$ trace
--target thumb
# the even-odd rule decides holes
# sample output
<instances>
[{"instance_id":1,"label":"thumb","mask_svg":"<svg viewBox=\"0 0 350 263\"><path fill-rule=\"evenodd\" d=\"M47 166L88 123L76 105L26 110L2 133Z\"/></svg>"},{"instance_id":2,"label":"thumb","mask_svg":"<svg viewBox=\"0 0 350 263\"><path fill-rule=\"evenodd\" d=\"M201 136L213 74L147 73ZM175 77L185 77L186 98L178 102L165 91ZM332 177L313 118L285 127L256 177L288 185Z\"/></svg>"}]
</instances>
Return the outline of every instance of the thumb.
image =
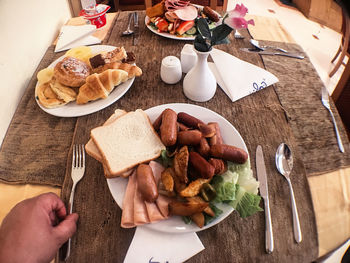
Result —
<instances>
[{"instance_id":1,"label":"thumb","mask_svg":"<svg viewBox=\"0 0 350 263\"><path fill-rule=\"evenodd\" d=\"M78 214L74 213L67 215L64 220L59 223L55 228L54 226L53 232L61 244L65 243L69 238L73 236L73 235L76 231L76 223L78 219Z\"/></svg>"}]
</instances>

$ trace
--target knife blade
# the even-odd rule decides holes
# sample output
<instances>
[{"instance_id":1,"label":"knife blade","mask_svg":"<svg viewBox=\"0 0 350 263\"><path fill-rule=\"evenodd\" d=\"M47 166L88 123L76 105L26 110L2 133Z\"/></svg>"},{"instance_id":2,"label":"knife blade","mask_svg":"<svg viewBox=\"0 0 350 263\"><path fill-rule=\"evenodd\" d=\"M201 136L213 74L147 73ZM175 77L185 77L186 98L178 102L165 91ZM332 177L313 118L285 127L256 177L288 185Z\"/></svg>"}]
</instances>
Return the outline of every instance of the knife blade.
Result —
<instances>
[{"instance_id":1,"label":"knife blade","mask_svg":"<svg viewBox=\"0 0 350 263\"><path fill-rule=\"evenodd\" d=\"M134 28L133 43L134 47L136 44L137 46L139 34L139 29L138 14L137 12L134 12Z\"/></svg>"},{"instance_id":2,"label":"knife blade","mask_svg":"<svg viewBox=\"0 0 350 263\"><path fill-rule=\"evenodd\" d=\"M286 52L282 52L266 50L253 49L249 48L241 48L240 50L251 53L256 53L262 55L274 55L285 56L300 59L304 59L304 56L299 54Z\"/></svg>"},{"instance_id":3,"label":"knife blade","mask_svg":"<svg viewBox=\"0 0 350 263\"><path fill-rule=\"evenodd\" d=\"M268 190L267 177L266 169L262 148L259 144L256 150L256 164L257 176L259 183L259 188L260 194L262 197L264 201L265 219L265 242L266 252L269 254L273 252L274 247L273 234L271 218L269 202Z\"/></svg>"}]
</instances>

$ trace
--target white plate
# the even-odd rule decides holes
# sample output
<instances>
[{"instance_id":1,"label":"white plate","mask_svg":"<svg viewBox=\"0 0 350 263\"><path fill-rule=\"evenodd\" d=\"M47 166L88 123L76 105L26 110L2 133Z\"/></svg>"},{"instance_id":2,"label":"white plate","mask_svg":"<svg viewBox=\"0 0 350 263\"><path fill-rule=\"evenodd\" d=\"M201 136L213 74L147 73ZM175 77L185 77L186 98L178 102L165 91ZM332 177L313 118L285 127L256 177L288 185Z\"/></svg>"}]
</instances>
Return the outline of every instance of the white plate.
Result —
<instances>
[{"instance_id":1,"label":"white plate","mask_svg":"<svg viewBox=\"0 0 350 263\"><path fill-rule=\"evenodd\" d=\"M122 83L115 88L106 99L100 99L81 105L76 104L74 101L67 104L63 106L55 108L46 108L39 103L37 97L35 93L35 99L37 103L41 109L49 114L60 117L75 117L87 115L95 112L105 108L115 102L123 96L128 90L131 86L135 78L132 78L123 83ZM96 45L94 46L90 46L93 54L97 54L104 51L108 52L113 50L117 47L106 45ZM62 56L50 64L48 67L52 68L66 56Z\"/></svg>"},{"instance_id":2,"label":"white plate","mask_svg":"<svg viewBox=\"0 0 350 263\"><path fill-rule=\"evenodd\" d=\"M157 106L146 110L146 112L152 122L157 118L164 109L169 108L173 109L176 112L185 112L194 116L206 123L211 122L216 122L219 124L222 136L225 143L244 149L248 154L248 150L242 137L232 124L220 115L208 109L198 106L190 104L175 103L173 104L166 104ZM144 226L151 229L163 232L174 233L179 233L196 232L207 229L217 224L226 218L234 209L230 206L223 204L219 204L218 206L223 212L217 219L202 228L197 227L195 224L185 224L180 216L173 216L166 220L146 225ZM128 180L127 178L114 178L112 179L107 179L107 183L114 199L121 208Z\"/></svg>"},{"instance_id":3,"label":"white plate","mask_svg":"<svg viewBox=\"0 0 350 263\"><path fill-rule=\"evenodd\" d=\"M159 32L151 26L149 24L150 19L147 15L145 18L145 24L149 30L150 30L154 33L163 37L178 40L186 40L186 41L190 40L194 40L196 36L197 35L184 37L179 36L164 32ZM203 6L194 4L193 6L194 6L200 9L203 9ZM214 12L218 14L221 17L219 13L217 13L214 9Z\"/></svg>"}]
</instances>

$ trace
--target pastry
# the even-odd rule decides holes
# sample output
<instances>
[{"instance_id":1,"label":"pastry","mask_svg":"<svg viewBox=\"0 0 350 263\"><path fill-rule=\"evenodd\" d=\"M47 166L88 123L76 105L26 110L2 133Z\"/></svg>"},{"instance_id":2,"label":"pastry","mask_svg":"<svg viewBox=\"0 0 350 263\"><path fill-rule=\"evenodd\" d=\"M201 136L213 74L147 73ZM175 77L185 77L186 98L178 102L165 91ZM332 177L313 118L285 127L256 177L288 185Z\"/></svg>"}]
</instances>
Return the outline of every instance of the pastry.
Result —
<instances>
[{"instance_id":1,"label":"pastry","mask_svg":"<svg viewBox=\"0 0 350 263\"><path fill-rule=\"evenodd\" d=\"M54 79L51 83L50 81L50 86L52 90L57 96L60 99L66 102L70 102L76 100L77 94L73 89L65 86L55 80Z\"/></svg>"},{"instance_id":2,"label":"pastry","mask_svg":"<svg viewBox=\"0 0 350 263\"><path fill-rule=\"evenodd\" d=\"M47 108L55 108L66 104L68 103L63 100L58 98L58 97L53 91L50 86L50 82L48 82L41 84L40 83L36 86L35 95L36 93L36 98L42 106L46 107Z\"/></svg>"},{"instance_id":3,"label":"pastry","mask_svg":"<svg viewBox=\"0 0 350 263\"><path fill-rule=\"evenodd\" d=\"M125 82L128 78L128 74L126 71L117 69L109 69L99 74L95 73L86 78L86 83L80 87L76 102L79 104L84 104L90 101L96 100L100 98L106 98L114 88L116 86L123 82Z\"/></svg>"},{"instance_id":4,"label":"pastry","mask_svg":"<svg viewBox=\"0 0 350 263\"><path fill-rule=\"evenodd\" d=\"M134 65L129 64L127 63L115 62L113 63L109 63L94 69L93 70L94 73L101 73L106 70L109 69L120 69L125 71L128 73L128 77L129 79L135 77L141 76L142 72L142 70L138 67Z\"/></svg>"},{"instance_id":5,"label":"pastry","mask_svg":"<svg viewBox=\"0 0 350 263\"><path fill-rule=\"evenodd\" d=\"M127 54L124 48L125 47L118 47L111 51L106 53L102 53L90 58L90 63L92 68L96 68L105 64L110 63L121 61L127 58Z\"/></svg>"},{"instance_id":6,"label":"pastry","mask_svg":"<svg viewBox=\"0 0 350 263\"><path fill-rule=\"evenodd\" d=\"M57 80L57 81L66 86L73 87L79 87L85 83L85 79L91 74L91 70L89 66L84 62L78 59L71 57L65 57L62 61L58 62L54 68L54 76Z\"/></svg>"}]
</instances>

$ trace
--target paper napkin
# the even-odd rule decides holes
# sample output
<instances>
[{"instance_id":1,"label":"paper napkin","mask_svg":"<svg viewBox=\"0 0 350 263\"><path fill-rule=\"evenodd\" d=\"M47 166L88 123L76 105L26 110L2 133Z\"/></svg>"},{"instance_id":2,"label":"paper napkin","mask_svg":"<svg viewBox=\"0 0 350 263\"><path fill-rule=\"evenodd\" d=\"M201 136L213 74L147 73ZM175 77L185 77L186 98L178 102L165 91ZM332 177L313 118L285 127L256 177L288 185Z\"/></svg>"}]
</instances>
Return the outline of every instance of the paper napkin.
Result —
<instances>
[{"instance_id":1,"label":"paper napkin","mask_svg":"<svg viewBox=\"0 0 350 263\"><path fill-rule=\"evenodd\" d=\"M61 28L61 29L55 49L55 52L58 52L70 49L76 47L86 45L90 45L97 44L101 43L101 40L91 35L93 33L97 30L95 25L84 25L76 26L66 25Z\"/></svg>"},{"instance_id":2,"label":"paper napkin","mask_svg":"<svg viewBox=\"0 0 350 263\"><path fill-rule=\"evenodd\" d=\"M213 48L211 55L214 63L208 63L219 85L230 98L233 102L255 92L278 82L278 78L269 72L257 66L239 59L223 51Z\"/></svg>"},{"instance_id":3,"label":"paper napkin","mask_svg":"<svg viewBox=\"0 0 350 263\"><path fill-rule=\"evenodd\" d=\"M138 226L136 229L135 234L132 241L123 263L153 262L154 263L180 263L185 261L204 249L204 247L196 233L185 233L179 234L159 232L148 228L145 226Z\"/></svg>"}]
</instances>

